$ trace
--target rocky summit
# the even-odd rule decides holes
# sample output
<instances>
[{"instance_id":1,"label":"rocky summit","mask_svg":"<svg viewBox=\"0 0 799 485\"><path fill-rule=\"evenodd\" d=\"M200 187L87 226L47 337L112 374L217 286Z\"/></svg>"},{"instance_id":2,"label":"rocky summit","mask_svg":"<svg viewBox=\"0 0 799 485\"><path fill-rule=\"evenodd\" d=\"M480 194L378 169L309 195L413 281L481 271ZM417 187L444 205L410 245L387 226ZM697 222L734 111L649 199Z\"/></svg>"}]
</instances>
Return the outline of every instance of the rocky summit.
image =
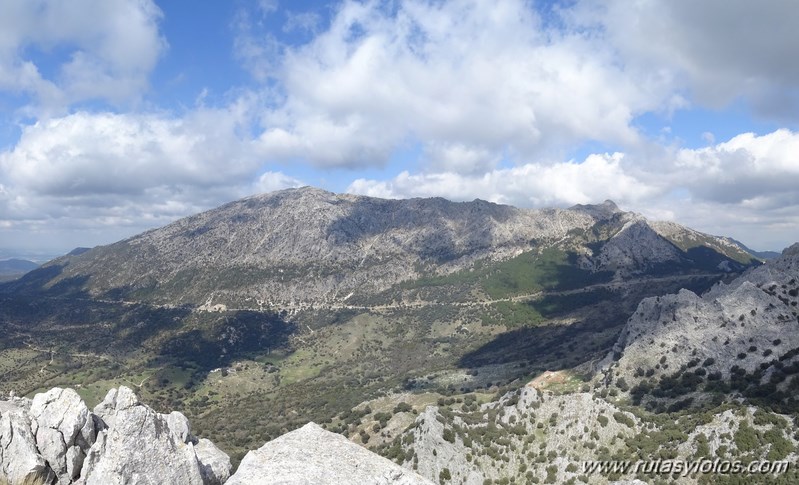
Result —
<instances>
[{"instance_id":1,"label":"rocky summit","mask_svg":"<svg viewBox=\"0 0 799 485\"><path fill-rule=\"evenodd\" d=\"M0 482L12 485L55 485L162 484L166 483L208 485L235 484L244 485L271 484L322 485L326 484L425 485L433 482L312 423L278 438L247 454L234 476L229 457L208 440L194 437L187 419L181 413L159 414L140 402L135 394L126 386L111 390L100 404L91 412L73 389L56 388L29 399L12 397L0 403Z\"/></svg>"},{"instance_id":2,"label":"rocky summit","mask_svg":"<svg viewBox=\"0 0 799 485\"><path fill-rule=\"evenodd\" d=\"M159 414L140 402L130 388L120 387L110 391L102 402L91 412L74 390L57 388L35 395L32 399L12 397L7 401L0 402L0 481L4 480L11 485L34 484L72 484L99 485L133 483L144 484L176 483L202 485L217 485L225 482L230 477L231 465L229 457L207 440L196 439L191 433L189 422L181 413Z\"/></svg>"},{"instance_id":3,"label":"rocky summit","mask_svg":"<svg viewBox=\"0 0 799 485\"><path fill-rule=\"evenodd\" d=\"M231 485L263 485L279 483L290 484L329 484L354 485L363 484L386 485L425 485L434 483L419 475L367 450L342 436L325 430L314 423L309 423L304 426L267 443L257 450L251 451L244 457L236 473L227 483Z\"/></svg>"},{"instance_id":4,"label":"rocky summit","mask_svg":"<svg viewBox=\"0 0 799 485\"><path fill-rule=\"evenodd\" d=\"M788 379L799 367L799 252L799 243L783 251L781 256L749 271L728 283L720 283L701 295L684 289L675 294L644 299L623 329L613 350L604 362L605 381L622 380L625 387L634 386L635 401L647 398L653 407L657 397L670 397L670 404L699 396L693 392L706 388L723 390L726 382L745 394L771 398L781 402L795 402L791 391L794 381Z\"/></svg>"}]
</instances>

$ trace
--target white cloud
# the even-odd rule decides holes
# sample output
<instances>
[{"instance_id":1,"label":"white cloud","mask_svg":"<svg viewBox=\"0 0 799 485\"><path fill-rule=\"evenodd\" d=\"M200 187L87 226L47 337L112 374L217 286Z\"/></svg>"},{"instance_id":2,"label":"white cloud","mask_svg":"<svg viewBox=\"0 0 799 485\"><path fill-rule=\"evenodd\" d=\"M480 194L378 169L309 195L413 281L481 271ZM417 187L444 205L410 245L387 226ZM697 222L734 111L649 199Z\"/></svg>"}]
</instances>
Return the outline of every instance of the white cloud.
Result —
<instances>
[{"instance_id":1,"label":"white cloud","mask_svg":"<svg viewBox=\"0 0 799 485\"><path fill-rule=\"evenodd\" d=\"M25 94L33 98L35 105L28 108L29 114L58 113L73 103L86 100L103 99L116 104L137 99L147 87L149 74L166 48L166 41L159 35L158 22L163 14L151 0L78 0L74 1L8 0L0 3L0 89ZM42 58L49 59L47 67L36 63L42 61L30 56L32 50L42 53ZM56 63L54 74L47 76L43 74L43 68L50 68L49 63ZM66 47L65 55L58 53Z\"/></svg>"},{"instance_id":2,"label":"white cloud","mask_svg":"<svg viewBox=\"0 0 799 485\"><path fill-rule=\"evenodd\" d=\"M524 207L540 207L563 206L613 199L619 202L637 203L659 192L657 188L646 184L624 173L622 165L623 154L590 155L581 163L568 162L548 165L538 164L528 164L506 169L498 169L482 174L467 175L455 172L412 174L405 172L388 181L358 179L349 186L348 192L366 195L395 198L441 196L455 200L469 200L477 198Z\"/></svg>"},{"instance_id":3,"label":"white cloud","mask_svg":"<svg viewBox=\"0 0 799 485\"><path fill-rule=\"evenodd\" d=\"M262 115L264 130L261 140L265 153L276 159L303 159L320 166L380 166L395 149L410 140L418 141L430 153L445 147L457 147L465 152L506 154L516 161L556 153L591 138L617 144L634 144L640 136L629 124L635 115L672 103L667 80L658 73L628 73L614 58L614 53L587 34L548 30L528 3L518 0L495 2L465 0L450 2L409 1L397 4L394 10L378 2L344 2L332 18L329 27L304 46L284 48L279 69L274 72L283 93ZM475 163L484 164L487 157L479 156ZM239 54L248 59L247 49L242 48Z\"/></svg>"},{"instance_id":4,"label":"white cloud","mask_svg":"<svg viewBox=\"0 0 799 485\"><path fill-rule=\"evenodd\" d=\"M180 118L148 114L77 113L58 118L52 118L23 128L22 136L14 149L0 153L0 223L17 229L20 240L31 239L38 233L59 229L67 233L104 228L110 234L130 234L260 191L268 191L305 184L274 170L257 177L262 164L252 140L246 138L249 116L246 110L247 101L241 100L224 109L197 108Z\"/></svg>"},{"instance_id":5,"label":"white cloud","mask_svg":"<svg viewBox=\"0 0 799 485\"><path fill-rule=\"evenodd\" d=\"M594 26L600 30L603 37L618 49L624 62L633 70L657 69L675 78L675 88L684 87L698 103L718 108L743 96L764 114L796 120L799 109L799 66L793 59L799 49L799 38L796 34L796 27L799 23L799 5L791 0L776 0L761 2L742 0L704 0L699 2L688 0L631 2L624 0L581 0L576 7L565 11L574 23L570 27Z\"/></svg>"},{"instance_id":6,"label":"white cloud","mask_svg":"<svg viewBox=\"0 0 799 485\"><path fill-rule=\"evenodd\" d=\"M307 185L302 181L298 179L279 172L267 171L258 177L256 182L253 187L253 193L266 193L287 188L300 187Z\"/></svg>"},{"instance_id":7,"label":"white cloud","mask_svg":"<svg viewBox=\"0 0 799 485\"><path fill-rule=\"evenodd\" d=\"M164 118L154 115L128 115L105 113L95 114L80 112L60 118L53 118L24 128L19 142L12 151L0 154L0 166L10 182L40 195L73 196L92 194L137 195L152 187L186 184L210 186L248 176L256 165L253 155L246 150L246 143L235 134L240 126L237 112L200 109L184 118Z\"/></svg>"}]
</instances>

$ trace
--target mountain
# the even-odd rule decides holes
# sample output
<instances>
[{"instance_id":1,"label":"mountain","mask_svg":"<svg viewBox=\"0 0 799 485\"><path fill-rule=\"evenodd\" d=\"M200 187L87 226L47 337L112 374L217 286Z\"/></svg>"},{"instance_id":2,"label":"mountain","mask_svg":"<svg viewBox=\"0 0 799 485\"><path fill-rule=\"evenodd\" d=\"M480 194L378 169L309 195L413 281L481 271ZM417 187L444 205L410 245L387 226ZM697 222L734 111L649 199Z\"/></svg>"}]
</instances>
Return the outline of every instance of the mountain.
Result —
<instances>
[{"instance_id":1,"label":"mountain","mask_svg":"<svg viewBox=\"0 0 799 485\"><path fill-rule=\"evenodd\" d=\"M643 299L687 289L700 293L761 263L726 240L670 224L658 224L608 202L562 209L528 210L481 201L455 203L440 199L385 200L302 188L249 197L116 243L60 257L0 288L0 391L31 395L55 387L73 387L89 405L100 403L109 388L134 387L141 400L160 412L176 410L191 418L196 436L216 442L237 464L251 450L311 421L359 440L362 430L368 446L379 446L403 431L382 419L372 421L379 431L359 427L361 404L383 396L409 395L407 403L418 412L437 398L476 392L489 394L520 387L546 370L586 374L617 344L620 332ZM366 415L399 416L395 423L411 424L401 404L385 402Z\"/></svg>"},{"instance_id":2,"label":"mountain","mask_svg":"<svg viewBox=\"0 0 799 485\"><path fill-rule=\"evenodd\" d=\"M39 267L39 264L31 261L20 259L8 259L0 261L0 281L5 281L20 277L26 273Z\"/></svg>"},{"instance_id":3,"label":"mountain","mask_svg":"<svg viewBox=\"0 0 799 485\"><path fill-rule=\"evenodd\" d=\"M762 260L774 259L780 256L782 253L775 251L756 251L749 248L739 241L734 239L730 238L733 242L751 254Z\"/></svg>"},{"instance_id":4,"label":"mountain","mask_svg":"<svg viewBox=\"0 0 799 485\"><path fill-rule=\"evenodd\" d=\"M387 290L403 282L464 272L480 262L500 262L530 251L559 246L583 257L582 264L593 272L608 269L639 273L659 264L716 270L721 263L734 270L753 263L756 259L728 240L698 233L674 224L652 224L636 214L622 212L610 201L600 206L576 206L569 209L527 210L480 201L456 203L440 199L387 200L301 188L245 198L118 243L71 254L48 263L13 287L14 291L58 288L58 292L84 292L93 297L193 306L218 304L238 308L286 307L298 303L337 303L361 299Z\"/></svg>"}]
</instances>

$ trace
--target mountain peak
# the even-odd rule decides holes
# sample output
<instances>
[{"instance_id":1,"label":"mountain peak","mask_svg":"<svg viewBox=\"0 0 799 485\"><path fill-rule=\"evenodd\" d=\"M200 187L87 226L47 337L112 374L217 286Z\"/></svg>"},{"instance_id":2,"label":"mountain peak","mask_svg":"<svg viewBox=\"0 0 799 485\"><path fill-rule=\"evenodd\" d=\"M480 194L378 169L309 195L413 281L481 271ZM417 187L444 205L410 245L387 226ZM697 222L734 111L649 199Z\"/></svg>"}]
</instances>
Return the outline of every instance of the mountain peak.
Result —
<instances>
[{"instance_id":1,"label":"mountain peak","mask_svg":"<svg viewBox=\"0 0 799 485\"><path fill-rule=\"evenodd\" d=\"M596 219L602 220L611 218L613 216L624 212L618 207L616 203L609 199L600 204L577 204L569 208L569 210L582 212L587 214Z\"/></svg>"},{"instance_id":2,"label":"mountain peak","mask_svg":"<svg viewBox=\"0 0 799 485\"><path fill-rule=\"evenodd\" d=\"M799 243L794 243L794 244L783 250L782 255L785 256L799 256Z\"/></svg>"}]
</instances>

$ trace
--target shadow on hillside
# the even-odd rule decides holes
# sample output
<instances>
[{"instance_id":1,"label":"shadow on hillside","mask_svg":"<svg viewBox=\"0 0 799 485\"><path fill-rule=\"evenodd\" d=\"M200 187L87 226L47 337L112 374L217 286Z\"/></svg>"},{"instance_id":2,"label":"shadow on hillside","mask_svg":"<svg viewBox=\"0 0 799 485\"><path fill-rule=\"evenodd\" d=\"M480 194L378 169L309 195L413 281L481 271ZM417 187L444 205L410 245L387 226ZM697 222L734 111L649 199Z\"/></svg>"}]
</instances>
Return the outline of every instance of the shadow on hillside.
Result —
<instances>
[{"instance_id":1,"label":"shadow on hillside","mask_svg":"<svg viewBox=\"0 0 799 485\"><path fill-rule=\"evenodd\" d=\"M496 336L493 340L475 350L464 355L459 361L458 366L464 368L473 368L488 365L525 363L529 367L542 370L574 367L594 359L604 357L614 343L623 324L624 320L614 322L610 321L599 322L595 321L590 322L584 321L568 325L543 325L515 329Z\"/></svg>"},{"instance_id":2,"label":"shadow on hillside","mask_svg":"<svg viewBox=\"0 0 799 485\"><path fill-rule=\"evenodd\" d=\"M63 273L66 264L55 264L45 267L41 267L29 272L18 279L0 284L0 293L11 295L18 294L35 294L40 296L51 297L88 298L89 294L84 288L90 276L86 275L67 277L48 287L48 284Z\"/></svg>"},{"instance_id":3,"label":"shadow on hillside","mask_svg":"<svg viewBox=\"0 0 799 485\"><path fill-rule=\"evenodd\" d=\"M231 314L195 314L197 327L173 336L161 345L159 357L184 363L192 363L202 370L209 370L229 365L233 360L241 358L243 354L254 352L263 352L287 347L289 338L297 329L296 325L285 320L279 314L248 311L237 311Z\"/></svg>"}]
</instances>

